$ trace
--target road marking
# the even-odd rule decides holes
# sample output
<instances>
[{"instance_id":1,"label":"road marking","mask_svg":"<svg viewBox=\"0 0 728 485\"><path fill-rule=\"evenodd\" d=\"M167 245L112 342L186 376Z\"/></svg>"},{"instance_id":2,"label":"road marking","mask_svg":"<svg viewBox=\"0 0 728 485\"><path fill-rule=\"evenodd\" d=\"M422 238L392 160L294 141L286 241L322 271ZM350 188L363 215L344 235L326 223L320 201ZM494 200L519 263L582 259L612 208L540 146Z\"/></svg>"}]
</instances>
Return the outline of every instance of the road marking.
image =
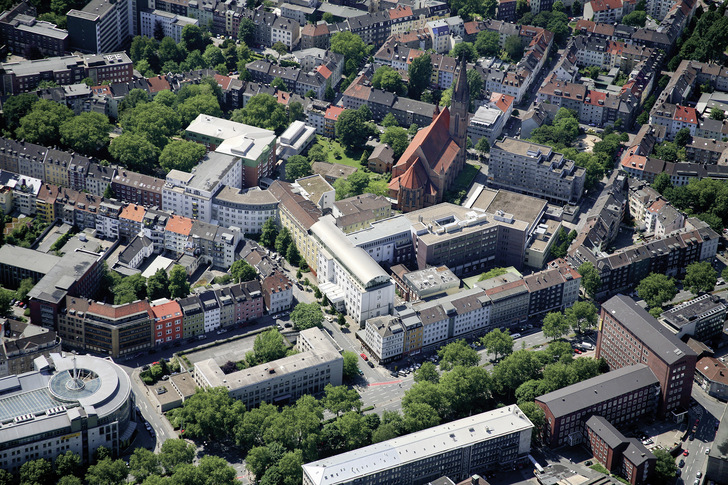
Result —
<instances>
[{"instance_id":1,"label":"road marking","mask_svg":"<svg viewBox=\"0 0 728 485\"><path fill-rule=\"evenodd\" d=\"M377 386L387 385L392 384L398 384L404 381L400 380L396 380L394 381L382 382L378 383L374 383L368 384L368 387Z\"/></svg>"}]
</instances>

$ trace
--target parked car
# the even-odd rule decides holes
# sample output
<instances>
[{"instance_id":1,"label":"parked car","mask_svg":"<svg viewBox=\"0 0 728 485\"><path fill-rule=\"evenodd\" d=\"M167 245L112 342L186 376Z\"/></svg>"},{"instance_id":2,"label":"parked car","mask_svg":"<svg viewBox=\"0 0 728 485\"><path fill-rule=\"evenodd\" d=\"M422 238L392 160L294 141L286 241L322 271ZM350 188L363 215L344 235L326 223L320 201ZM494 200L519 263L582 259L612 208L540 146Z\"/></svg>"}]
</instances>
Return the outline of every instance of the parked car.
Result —
<instances>
[{"instance_id":1,"label":"parked car","mask_svg":"<svg viewBox=\"0 0 728 485\"><path fill-rule=\"evenodd\" d=\"M363 353L360 354L360 355L363 360L368 361L368 357Z\"/></svg>"},{"instance_id":2,"label":"parked car","mask_svg":"<svg viewBox=\"0 0 728 485\"><path fill-rule=\"evenodd\" d=\"M516 339L521 337L521 333L515 333L510 336L514 339Z\"/></svg>"},{"instance_id":3,"label":"parked car","mask_svg":"<svg viewBox=\"0 0 728 485\"><path fill-rule=\"evenodd\" d=\"M371 361L367 361L368 364L370 368L374 368L375 366L375 364Z\"/></svg>"}]
</instances>

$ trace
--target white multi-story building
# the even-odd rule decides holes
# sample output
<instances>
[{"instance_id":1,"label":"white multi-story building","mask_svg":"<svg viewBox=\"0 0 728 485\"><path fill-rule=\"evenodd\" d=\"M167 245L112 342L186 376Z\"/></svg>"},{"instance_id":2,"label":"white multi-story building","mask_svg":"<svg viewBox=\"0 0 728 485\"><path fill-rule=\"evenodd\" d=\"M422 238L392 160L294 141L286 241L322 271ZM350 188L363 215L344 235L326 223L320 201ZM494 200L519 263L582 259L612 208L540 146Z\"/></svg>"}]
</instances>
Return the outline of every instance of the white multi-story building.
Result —
<instances>
[{"instance_id":1,"label":"white multi-story building","mask_svg":"<svg viewBox=\"0 0 728 485\"><path fill-rule=\"evenodd\" d=\"M360 323L377 316L390 314L394 303L394 285L392 280L367 252L353 245L336 225L332 216L327 215L311 226L310 230L318 247L318 275L319 287L327 296L330 302L336 306L345 308L347 312L355 321Z\"/></svg>"},{"instance_id":2,"label":"white multi-story building","mask_svg":"<svg viewBox=\"0 0 728 485\"><path fill-rule=\"evenodd\" d=\"M173 215L168 218L164 232L164 248L177 254L180 255L185 252L193 225L193 220L183 216Z\"/></svg>"},{"instance_id":3,"label":"white multi-story building","mask_svg":"<svg viewBox=\"0 0 728 485\"><path fill-rule=\"evenodd\" d=\"M689 129L691 136L694 136L700 122L700 117L695 108L688 107L669 103L661 103L654 106L650 113L650 124L665 126L666 130L665 136L669 140L673 140L678 131L684 128Z\"/></svg>"},{"instance_id":4,"label":"white multi-story building","mask_svg":"<svg viewBox=\"0 0 728 485\"><path fill-rule=\"evenodd\" d=\"M204 319L204 329L205 333L218 329L221 325L220 306L214 291L207 291L200 294L199 296L203 311Z\"/></svg>"},{"instance_id":5,"label":"white multi-story building","mask_svg":"<svg viewBox=\"0 0 728 485\"><path fill-rule=\"evenodd\" d=\"M470 121L467 132L474 146L484 136L491 146L500 135L512 112L515 99L513 96L499 93L493 93L490 99L483 104L476 112Z\"/></svg>"},{"instance_id":6,"label":"white multi-story building","mask_svg":"<svg viewBox=\"0 0 728 485\"><path fill-rule=\"evenodd\" d=\"M140 12L141 28L141 35L147 37L154 38L154 34L157 24L161 25L165 37L170 37L177 43L181 42L182 38L182 30L187 25L199 25L199 21L196 19L160 10L147 11L143 10Z\"/></svg>"},{"instance_id":7,"label":"white multi-story building","mask_svg":"<svg viewBox=\"0 0 728 485\"><path fill-rule=\"evenodd\" d=\"M404 349L404 343L405 331L400 319L396 316L384 315L367 320L365 327L365 342L370 351L372 357L380 362L387 362L402 356Z\"/></svg>"},{"instance_id":8,"label":"white multi-story building","mask_svg":"<svg viewBox=\"0 0 728 485\"><path fill-rule=\"evenodd\" d=\"M300 332L296 345L299 352L281 359L225 375L213 359L196 363L194 378L197 384L204 388L225 387L231 397L241 400L249 410L263 402L279 405L293 402L304 394L314 394L322 392L327 384L341 385L343 373L343 358L328 337L319 329L315 327Z\"/></svg>"},{"instance_id":9,"label":"white multi-story building","mask_svg":"<svg viewBox=\"0 0 728 485\"><path fill-rule=\"evenodd\" d=\"M351 485L361 483L405 483L418 484L429 483L444 475L456 483L468 479L474 475L514 466L517 460L525 459L530 451L531 435L534 425L515 404L426 429L303 465L303 485Z\"/></svg>"},{"instance_id":10,"label":"white multi-story building","mask_svg":"<svg viewBox=\"0 0 728 485\"><path fill-rule=\"evenodd\" d=\"M119 216L122 209L122 205L113 201L104 200L104 201L100 203L96 217L96 228L97 234L111 240L115 240L119 238Z\"/></svg>"},{"instance_id":11,"label":"white multi-story building","mask_svg":"<svg viewBox=\"0 0 728 485\"><path fill-rule=\"evenodd\" d=\"M209 152L203 160L195 168L194 174L175 170L170 171L167 175L162 192L162 203L163 209L183 216L208 222L212 221L212 198L225 186L242 189L243 169L240 157L218 152Z\"/></svg>"},{"instance_id":12,"label":"white multi-story building","mask_svg":"<svg viewBox=\"0 0 728 485\"><path fill-rule=\"evenodd\" d=\"M283 17L278 17L273 23L271 30L271 39L272 43L281 42L290 50L297 46L300 39L300 24L296 21L292 19Z\"/></svg>"},{"instance_id":13,"label":"white multi-story building","mask_svg":"<svg viewBox=\"0 0 728 485\"><path fill-rule=\"evenodd\" d=\"M255 234L261 232L263 224L270 218L275 218L278 204L278 200L268 191L256 187L249 189L241 189L225 186L212 198L212 219L211 223L227 227L232 226L239 227L244 234Z\"/></svg>"},{"instance_id":14,"label":"white multi-story building","mask_svg":"<svg viewBox=\"0 0 728 485\"><path fill-rule=\"evenodd\" d=\"M446 341L467 335L471 336L483 333L490 327L491 300L481 288L474 288L469 290L465 290L453 295L448 295L431 301L414 303L412 307L418 314L423 324L423 347L444 344Z\"/></svg>"},{"instance_id":15,"label":"white multi-story building","mask_svg":"<svg viewBox=\"0 0 728 485\"><path fill-rule=\"evenodd\" d=\"M128 40L136 34L136 10L137 2L133 0L92 0L81 10L70 10L67 14L67 27L71 49L87 53L98 54L112 52L123 49Z\"/></svg>"},{"instance_id":16,"label":"white multi-story building","mask_svg":"<svg viewBox=\"0 0 728 485\"><path fill-rule=\"evenodd\" d=\"M412 235L411 236L412 227L411 223L403 214L371 223L368 228L347 234L347 238L355 246L364 250L378 263L385 263L391 265L401 263L411 258L413 254Z\"/></svg>"}]
</instances>

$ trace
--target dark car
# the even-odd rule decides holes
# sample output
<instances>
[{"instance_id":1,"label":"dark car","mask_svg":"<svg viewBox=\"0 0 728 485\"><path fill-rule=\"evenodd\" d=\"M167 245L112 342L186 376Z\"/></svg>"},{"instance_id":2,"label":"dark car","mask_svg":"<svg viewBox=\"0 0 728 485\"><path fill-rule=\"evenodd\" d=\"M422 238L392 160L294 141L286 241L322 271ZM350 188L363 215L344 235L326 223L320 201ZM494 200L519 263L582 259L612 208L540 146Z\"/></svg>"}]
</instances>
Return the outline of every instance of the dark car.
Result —
<instances>
[{"instance_id":1,"label":"dark car","mask_svg":"<svg viewBox=\"0 0 728 485\"><path fill-rule=\"evenodd\" d=\"M678 467L683 468L685 464L685 460L683 459L682 458L678 464Z\"/></svg>"},{"instance_id":2,"label":"dark car","mask_svg":"<svg viewBox=\"0 0 728 485\"><path fill-rule=\"evenodd\" d=\"M375 366L375 364L371 361L367 361L367 362L370 367L370 368L374 368Z\"/></svg>"}]
</instances>

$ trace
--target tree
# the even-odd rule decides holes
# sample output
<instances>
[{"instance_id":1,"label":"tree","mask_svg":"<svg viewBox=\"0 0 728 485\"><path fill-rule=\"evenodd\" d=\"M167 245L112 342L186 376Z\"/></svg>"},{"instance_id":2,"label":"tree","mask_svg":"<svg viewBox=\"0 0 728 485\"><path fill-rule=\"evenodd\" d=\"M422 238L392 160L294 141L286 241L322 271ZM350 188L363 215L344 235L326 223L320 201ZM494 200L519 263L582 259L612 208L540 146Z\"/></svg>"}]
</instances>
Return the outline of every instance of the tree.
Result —
<instances>
[{"instance_id":1,"label":"tree","mask_svg":"<svg viewBox=\"0 0 728 485\"><path fill-rule=\"evenodd\" d=\"M82 469L82 464L81 457L69 450L65 453L60 455L55 459L54 464L55 472L59 479L65 476L80 476ZM1 479L0 483L2 483Z\"/></svg>"},{"instance_id":2,"label":"tree","mask_svg":"<svg viewBox=\"0 0 728 485\"><path fill-rule=\"evenodd\" d=\"M204 93L189 98L177 106L177 112L179 115L182 125L186 126L199 116L200 114L204 114L217 117L221 117L223 114L217 96L211 93Z\"/></svg>"},{"instance_id":3,"label":"tree","mask_svg":"<svg viewBox=\"0 0 728 485\"><path fill-rule=\"evenodd\" d=\"M657 459L655 466L655 478L658 483L669 483L673 481L677 470L677 466L674 459L667 450L661 449L654 449L653 453Z\"/></svg>"},{"instance_id":4,"label":"tree","mask_svg":"<svg viewBox=\"0 0 728 485\"><path fill-rule=\"evenodd\" d=\"M45 99L41 99L34 104L30 112L20 119L19 126L16 132L17 138L23 139L27 142L45 145L52 145L60 139L59 129L63 123L73 117L73 111L64 105Z\"/></svg>"},{"instance_id":5,"label":"tree","mask_svg":"<svg viewBox=\"0 0 728 485\"><path fill-rule=\"evenodd\" d=\"M112 128L106 115L94 112L86 112L68 119L60 125L59 130L61 138L61 142L74 150L87 155L94 155L108 146L110 140L108 135Z\"/></svg>"},{"instance_id":6,"label":"tree","mask_svg":"<svg viewBox=\"0 0 728 485\"><path fill-rule=\"evenodd\" d=\"M651 308L661 309L662 304L670 300L676 295L677 291L674 280L663 274L651 273L639 283L636 289L639 297L647 302Z\"/></svg>"},{"instance_id":7,"label":"tree","mask_svg":"<svg viewBox=\"0 0 728 485\"><path fill-rule=\"evenodd\" d=\"M359 372L358 361L358 355L353 352L349 351L342 352L343 362L343 373L345 378L349 379L353 379L357 377Z\"/></svg>"},{"instance_id":8,"label":"tree","mask_svg":"<svg viewBox=\"0 0 728 485\"><path fill-rule=\"evenodd\" d=\"M475 48L480 55L483 56L493 57L498 55L500 51L499 39L499 35L497 31L483 30L478 33L475 44Z\"/></svg>"},{"instance_id":9,"label":"tree","mask_svg":"<svg viewBox=\"0 0 728 485\"><path fill-rule=\"evenodd\" d=\"M444 371L449 371L454 367L459 365L466 366L473 366L478 365L480 358L479 354L467 344L466 340L459 340L450 343L441 348L438 352L438 355L440 359L440 368Z\"/></svg>"},{"instance_id":10,"label":"tree","mask_svg":"<svg viewBox=\"0 0 728 485\"><path fill-rule=\"evenodd\" d=\"M299 330L304 330L316 326L321 327L323 320L323 313L320 307L317 303L312 303L308 304L304 303L298 303L290 315L290 318L294 325Z\"/></svg>"},{"instance_id":11,"label":"tree","mask_svg":"<svg viewBox=\"0 0 728 485\"><path fill-rule=\"evenodd\" d=\"M349 389L345 386L334 386L331 384L327 384L324 389L325 394L321 401L325 409L338 416L345 413L353 410L359 412L362 405L361 399L356 390Z\"/></svg>"},{"instance_id":12,"label":"tree","mask_svg":"<svg viewBox=\"0 0 728 485\"><path fill-rule=\"evenodd\" d=\"M586 262L578 267L578 273L582 276L581 280L581 284L589 295L593 297L599 290L601 286L601 279L597 270L591 262Z\"/></svg>"},{"instance_id":13,"label":"tree","mask_svg":"<svg viewBox=\"0 0 728 485\"><path fill-rule=\"evenodd\" d=\"M513 352L513 338L506 332L504 332L500 329L494 329L483 336L480 340L480 342L488 352L494 354L496 360L506 356Z\"/></svg>"},{"instance_id":14,"label":"tree","mask_svg":"<svg viewBox=\"0 0 728 485\"><path fill-rule=\"evenodd\" d=\"M118 284L113 287L114 301L115 304L123 304L146 298L147 294L146 279L140 274L135 274L123 278Z\"/></svg>"},{"instance_id":15,"label":"tree","mask_svg":"<svg viewBox=\"0 0 728 485\"><path fill-rule=\"evenodd\" d=\"M299 155L294 155L287 159L285 169L286 177L290 182L300 178L312 175L312 171L311 164L306 157Z\"/></svg>"},{"instance_id":16,"label":"tree","mask_svg":"<svg viewBox=\"0 0 728 485\"><path fill-rule=\"evenodd\" d=\"M306 115L305 114L303 105L299 102L290 102L288 108L289 119L291 123L295 121L302 121L306 119Z\"/></svg>"},{"instance_id":17,"label":"tree","mask_svg":"<svg viewBox=\"0 0 728 485\"><path fill-rule=\"evenodd\" d=\"M278 103L277 99L272 95L264 93L260 93L252 97L244 108L234 110L231 117L231 121L247 124L275 131L278 136L284 131L288 124L288 117L283 105Z\"/></svg>"},{"instance_id":18,"label":"tree","mask_svg":"<svg viewBox=\"0 0 728 485\"><path fill-rule=\"evenodd\" d=\"M394 150L394 160L399 159L409 145L409 139L406 129L396 126L388 126L380 137L380 141L389 145Z\"/></svg>"},{"instance_id":19,"label":"tree","mask_svg":"<svg viewBox=\"0 0 728 485\"><path fill-rule=\"evenodd\" d=\"M148 173L152 171L160 154L160 150L143 135L135 133L124 133L112 140L109 149L110 155L120 164L132 170Z\"/></svg>"},{"instance_id":20,"label":"tree","mask_svg":"<svg viewBox=\"0 0 728 485\"><path fill-rule=\"evenodd\" d=\"M284 342L283 337L277 329L273 328L257 335L254 341L253 351L258 364L270 362L281 358L286 355L287 347Z\"/></svg>"},{"instance_id":21,"label":"tree","mask_svg":"<svg viewBox=\"0 0 728 485\"><path fill-rule=\"evenodd\" d=\"M669 175L665 172L660 172L655 178L651 186L662 195L668 188L670 189L674 188Z\"/></svg>"},{"instance_id":22,"label":"tree","mask_svg":"<svg viewBox=\"0 0 728 485\"><path fill-rule=\"evenodd\" d=\"M252 45L253 41L253 36L256 28L254 23L250 18L244 17L240 22L238 34L238 39L245 43L248 46Z\"/></svg>"},{"instance_id":23,"label":"tree","mask_svg":"<svg viewBox=\"0 0 728 485\"><path fill-rule=\"evenodd\" d=\"M18 288L15 293L15 298L20 301L25 301L29 292L35 285L35 284L32 278L24 278L20 283Z\"/></svg>"},{"instance_id":24,"label":"tree","mask_svg":"<svg viewBox=\"0 0 728 485\"><path fill-rule=\"evenodd\" d=\"M477 70L473 69L468 71L466 75L470 94L474 98L481 98L482 90L484 85L483 80L481 76Z\"/></svg>"},{"instance_id":25,"label":"tree","mask_svg":"<svg viewBox=\"0 0 728 485\"><path fill-rule=\"evenodd\" d=\"M571 7L572 15L573 16L580 16L583 12L583 8L582 4L579 0L575 0Z\"/></svg>"},{"instance_id":26,"label":"tree","mask_svg":"<svg viewBox=\"0 0 728 485\"><path fill-rule=\"evenodd\" d=\"M169 279L167 273L164 269L160 268L151 276L147 279L147 295L150 300L154 300L162 298L169 298L170 295L169 290Z\"/></svg>"},{"instance_id":27,"label":"tree","mask_svg":"<svg viewBox=\"0 0 728 485\"><path fill-rule=\"evenodd\" d=\"M173 140L164 147L159 158L159 164L168 172L172 170L178 170L186 172L190 172L205 155L206 151L205 146L195 142L183 140Z\"/></svg>"},{"instance_id":28,"label":"tree","mask_svg":"<svg viewBox=\"0 0 728 485\"><path fill-rule=\"evenodd\" d=\"M533 402L519 402L518 405L521 410L534 425L534 431L532 434L532 441L539 442L546 423L546 419L545 414L542 408Z\"/></svg>"},{"instance_id":29,"label":"tree","mask_svg":"<svg viewBox=\"0 0 728 485\"><path fill-rule=\"evenodd\" d=\"M635 27L644 27L646 22L646 13L647 12L643 11L636 10L622 17L622 24Z\"/></svg>"},{"instance_id":30,"label":"tree","mask_svg":"<svg viewBox=\"0 0 728 485\"><path fill-rule=\"evenodd\" d=\"M372 84L375 88L380 89L398 94L403 94L405 91L405 87L399 72L391 67L387 66L382 66L377 69L372 77Z\"/></svg>"},{"instance_id":31,"label":"tree","mask_svg":"<svg viewBox=\"0 0 728 485\"><path fill-rule=\"evenodd\" d=\"M324 91L324 98L326 101L333 102L333 101L335 97L335 92L332 87L331 82L332 81L328 80Z\"/></svg>"},{"instance_id":32,"label":"tree","mask_svg":"<svg viewBox=\"0 0 728 485\"><path fill-rule=\"evenodd\" d=\"M691 143L690 142L692 138L689 128L683 128L676 133L675 137L674 142L677 147L684 147Z\"/></svg>"},{"instance_id":33,"label":"tree","mask_svg":"<svg viewBox=\"0 0 728 485\"><path fill-rule=\"evenodd\" d=\"M80 478L73 476L64 476L59 478L57 485L84 485ZM6 482L4 482L0 478L0 484L5 485ZM144 485L151 485L146 480ZM13 482L7 482L7 485L9 485Z\"/></svg>"},{"instance_id":34,"label":"tree","mask_svg":"<svg viewBox=\"0 0 728 485\"><path fill-rule=\"evenodd\" d=\"M413 123L412 123L409 128L408 130L408 134L410 137L414 137L417 133L419 130L419 126Z\"/></svg>"},{"instance_id":35,"label":"tree","mask_svg":"<svg viewBox=\"0 0 728 485\"><path fill-rule=\"evenodd\" d=\"M187 273L184 267L180 265L175 265L170 272L169 279L170 285L169 283L170 297L173 298L183 298L188 296L190 291L190 286L187 280Z\"/></svg>"},{"instance_id":36,"label":"tree","mask_svg":"<svg viewBox=\"0 0 728 485\"><path fill-rule=\"evenodd\" d=\"M139 481L143 481L151 475L161 475L162 471L159 458L154 452L144 448L140 447L135 449L129 460L129 472Z\"/></svg>"},{"instance_id":37,"label":"tree","mask_svg":"<svg viewBox=\"0 0 728 485\"><path fill-rule=\"evenodd\" d=\"M452 50L450 51L449 56L458 59L464 57L466 62L474 62L478 57L478 53L475 47L472 43L468 42L460 42L454 46Z\"/></svg>"},{"instance_id":38,"label":"tree","mask_svg":"<svg viewBox=\"0 0 728 485\"><path fill-rule=\"evenodd\" d=\"M404 414L404 427L407 432L411 433L438 425L440 422L439 414L429 405L425 403L413 402L406 407Z\"/></svg>"},{"instance_id":39,"label":"tree","mask_svg":"<svg viewBox=\"0 0 728 485\"><path fill-rule=\"evenodd\" d=\"M475 146L475 149L480 152L484 154L489 153L490 149L490 143L489 143L487 138L483 136L478 141Z\"/></svg>"},{"instance_id":40,"label":"tree","mask_svg":"<svg viewBox=\"0 0 728 485\"><path fill-rule=\"evenodd\" d=\"M440 378L440 375L435 366L432 362L427 361L422 364L420 368L415 371L414 376L414 382L431 382L437 384Z\"/></svg>"},{"instance_id":41,"label":"tree","mask_svg":"<svg viewBox=\"0 0 728 485\"><path fill-rule=\"evenodd\" d=\"M358 70L363 59L370 54L372 46L365 44L359 36L349 31L344 31L333 34L330 41L330 48L333 52L344 55L345 61L345 72L346 76L353 74Z\"/></svg>"},{"instance_id":42,"label":"tree","mask_svg":"<svg viewBox=\"0 0 728 485\"><path fill-rule=\"evenodd\" d=\"M509 271L505 268L497 267L486 272L481 274L478 281L483 281L503 275Z\"/></svg>"},{"instance_id":43,"label":"tree","mask_svg":"<svg viewBox=\"0 0 728 485\"><path fill-rule=\"evenodd\" d=\"M139 105L151 102L151 95L145 90L139 88L135 88L128 93L121 102L118 107L118 112L120 116L131 110Z\"/></svg>"},{"instance_id":44,"label":"tree","mask_svg":"<svg viewBox=\"0 0 728 485\"><path fill-rule=\"evenodd\" d=\"M725 111L722 110L716 107L712 107L710 113L710 119L714 120L723 121L725 118Z\"/></svg>"},{"instance_id":45,"label":"tree","mask_svg":"<svg viewBox=\"0 0 728 485\"><path fill-rule=\"evenodd\" d=\"M477 366L470 367L458 366L443 374L439 386L450 405L450 409L447 418L455 418L469 415L490 408L487 404L491 396L492 385L489 373L484 368Z\"/></svg>"},{"instance_id":46,"label":"tree","mask_svg":"<svg viewBox=\"0 0 728 485\"><path fill-rule=\"evenodd\" d=\"M565 7L564 3L560 0L555 0L557 1L553 3L552 7L552 11L557 12L563 12L565 11Z\"/></svg>"},{"instance_id":47,"label":"tree","mask_svg":"<svg viewBox=\"0 0 728 485\"><path fill-rule=\"evenodd\" d=\"M113 460L110 458L106 458L89 467L85 477L89 485L120 485L127 479L128 472L126 464L123 460Z\"/></svg>"},{"instance_id":48,"label":"tree","mask_svg":"<svg viewBox=\"0 0 728 485\"><path fill-rule=\"evenodd\" d=\"M596 325L598 318L597 308L591 302L585 301L579 301L574 303L572 307L566 310L565 314L570 322L574 331L579 334L586 329L592 328Z\"/></svg>"},{"instance_id":49,"label":"tree","mask_svg":"<svg viewBox=\"0 0 728 485\"><path fill-rule=\"evenodd\" d=\"M159 103L143 103L124 113L121 117L121 125L124 132L122 135L129 133L138 134L143 136L160 150L169 142L169 138L176 134L181 127L181 120L179 115L174 109Z\"/></svg>"},{"instance_id":50,"label":"tree","mask_svg":"<svg viewBox=\"0 0 728 485\"><path fill-rule=\"evenodd\" d=\"M360 113L355 110L344 110L339 116L335 125L335 130L337 138L342 145L348 149L362 146L366 143L369 132L365 124L365 121Z\"/></svg>"},{"instance_id":51,"label":"tree","mask_svg":"<svg viewBox=\"0 0 728 485\"><path fill-rule=\"evenodd\" d=\"M686 288L693 293L697 294L710 292L714 289L717 281L717 273L708 260L702 262L696 262L688 265L686 269L686 275L683 283Z\"/></svg>"},{"instance_id":52,"label":"tree","mask_svg":"<svg viewBox=\"0 0 728 485\"><path fill-rule=\"evenodd\" d=\"M179 465L188 464L192 464L194 458L196 454L195 446L182 439L166 439L162 445L159 457L159 461L166 471L167 474L172 474Z\"/></svg>"},{"instance_id":53,"label":"tree","mask_svg":"<svg viewBox=\"0 0 728 485\"><path fill-rule=\"evenodd\" d=\"M200 26L188 24L182 30L182 42L187 50L187 51L191 52L196 50L200 52L204 52L208 43L210 42L209 38L209 34L204 33Z\"/></svg>"},{"instance_id":54,"label":"tree","mask_svg":"<svg viewBox=\"0 0 728 485\"><path fill-rule=\"evenodd\" d=\"M555 340L560 338L567 334L568 334L571 324L570 319L560 312L549 312L544 318L542 327L544 336L551 338Z\"/></svg>"},{"instance_id":55,"label":"tree","mask_svg":"<svg viewBox=\"0 0 728 485\"><path fill-rule=\"evenodd\" d=\"M14 130L18 126L21 119L26 115L32 111L33 106L39 99L36 94L28 93L17 94L19 95L10 96L3 104L3 115L7 128Z\"/></svg>"},{"instance_id":56,"label":"tree","mask_svg":"<svg viewBox=\"0 0 728 485\"><path fill-rule=\"evenodd\" d=\"M516 62L520 60L523 57L524 47L519 36L515 35L510 35L512 36L507 37L504 45L504 49L510 59Z\"/></svg>"},{"instance_id":57,"label":"tree","mask_svg":"<svg viewBox=\"0 0 728 485\"><path fill-rule=\"evenodd\" d=\"M298 267L301 262L301 256L296 244L293 242L288 246L285 257L287 261L293 266Z\"/></svg>"},{"instance_id":58,"label":"tree","mask_svg":"<svg viewBox=\"0 0 728 485\"><path fill-rule=\"evenodd\" d=\"M244 260L243 259L234 261L229 271L237 283L242 282L252 281L256 279L257 275L256 269Z\"/></svg>"},{"instance_id":59,"label":"tree","mask_svg":"<svg viewBox=\"0 0 728 485\"><path fill-rule=\"evenodd\" d=\"M263 246L269 249L273 249L278 235L278 230L276 226L273 218L268 218L264 223L261 230L261 235L259 241Z\"/></svg>"},{"instance_id":60,"label":"tree","mask_svg":"<svg viewBox=\"0 0 728 485\"><path fill-rule=\"evenodd\" d=\"M397 120L391 112L384 117L381 123L382 126L387 127L397 127L400 125L399 124ZM367 105L362 105L362 107L366 106Z\"/></svg>"},{"instance_id":61,"label":"tree","mask_svg":"<svg viewBox=\"0 0 728 485\"><path fill-rule=\"evenodd\" d=\"M289 231L285 226L280 232L277 237L275 241L275 251L284 255L288 247L293 241Z\"/></svg>"},{"instance_id":62,"label":"tree","mask_svg":"<svg viewBox=\"0 0 728 485\"><path fill-rule=\"evenodd\" d=\"M408 92L409 96L415 99L419 99L424 90L429 87L432 73L432 67L431 56L424 54L412 60L408 68L408 76L409 80L408 85L409 90Z\"/></svg>"},{"instance_id":63,"label":"tree","mask_svg":"<svg viewBox=\"0 0 728 485\"><path fill-rule=\"evenodd\" d=\"M23 484L29 484L40 485L46 483L52 483L54 475L54 473L51 462L42 458L31 460L23 463L19 472L20 482Z\"/></svg>"}]
</instances>

